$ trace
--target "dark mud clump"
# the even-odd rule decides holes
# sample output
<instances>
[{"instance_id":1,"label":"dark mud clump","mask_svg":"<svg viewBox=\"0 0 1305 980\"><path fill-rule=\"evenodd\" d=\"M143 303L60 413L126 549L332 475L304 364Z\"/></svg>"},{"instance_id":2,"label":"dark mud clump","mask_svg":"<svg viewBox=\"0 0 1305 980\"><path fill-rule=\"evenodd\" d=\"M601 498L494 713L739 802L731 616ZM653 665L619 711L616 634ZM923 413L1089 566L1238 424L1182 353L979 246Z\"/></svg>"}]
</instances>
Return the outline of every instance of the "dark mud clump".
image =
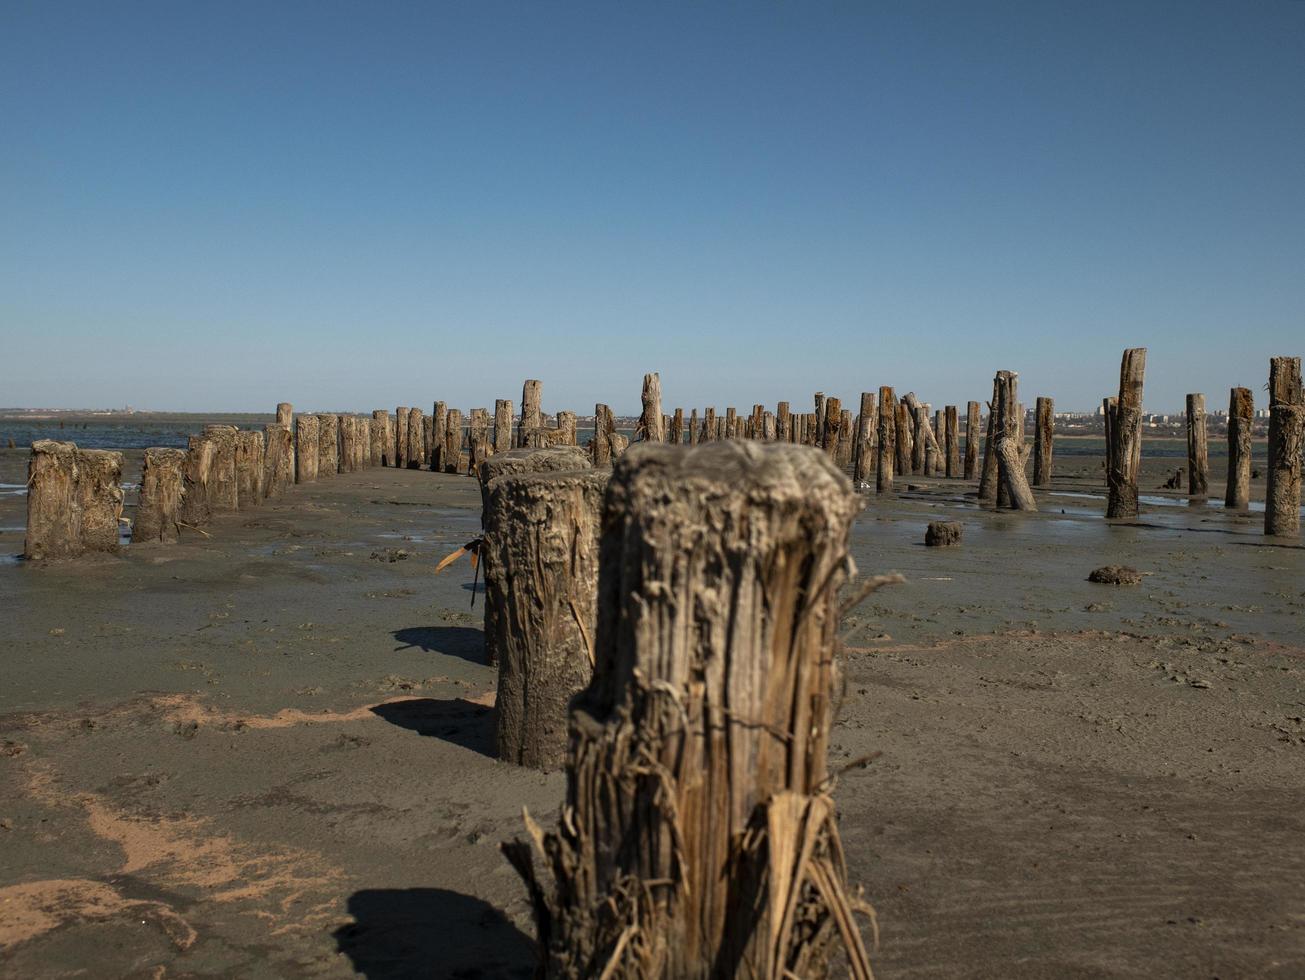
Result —
<instances>
[{"instance_id":1,"label":"dark mud clump","mask_svg":"<svg viewBox=\"0 0 1305 980\"><path fill-rule=\"evenodd\" d=\"M935 521L929 523L925 536L925 545L931 547L945 547L956 546L960 544L963 532L963 525L958 521Z\"/></svg>"},{"instance_id":2,"label":"dark mud clump","mask_svg":"<svg viewBox=\"0 0 1305 980\"><path fill-rule=\"evenodd\" d=\"M1088 580L1095 583L1115 585L1133 585L1140 584L1142 580L1142 573L1137 570L1127 566L1115 565L1107 565L1093 570L1088 576Z\"/></svg>"}]
</instances>

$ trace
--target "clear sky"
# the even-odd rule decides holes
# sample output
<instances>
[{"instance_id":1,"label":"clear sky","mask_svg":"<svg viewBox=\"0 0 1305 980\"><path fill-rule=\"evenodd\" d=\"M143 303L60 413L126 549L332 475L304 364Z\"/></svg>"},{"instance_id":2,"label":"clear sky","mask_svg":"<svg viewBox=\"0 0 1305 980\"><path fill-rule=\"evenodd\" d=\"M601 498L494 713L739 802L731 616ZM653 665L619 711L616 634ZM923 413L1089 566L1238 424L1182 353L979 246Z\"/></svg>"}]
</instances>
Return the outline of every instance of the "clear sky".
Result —
<instances>
[{"instance_id":1,"label":"clear sky","mask_svg":"<svg viewBox=\"0 0 1305 980\"><path fill-rule=\"evenodd\" d=\"M1305 354L1305 3L1300 0L775 3L491 2L120 3L5 0L0 14L0 405L268 411L283 398L305 409L367 410L443 399L464 409L519 395L523 377L543 379L545 409L636 411L643 371L661 372L667 408L790 400L804 406L817 388L848 401L884 383L938 404L989 397L995 369L1019 371L1023 400L1050 393L1060 409L1090 409L1117 386L1121 348L1148 346L1147 408L1171 412L1187 391L1204 390L1211 408L1225 407L1230 385L1253 387L1260 407L1270 354Z\"/></svg>"}]
</instances>

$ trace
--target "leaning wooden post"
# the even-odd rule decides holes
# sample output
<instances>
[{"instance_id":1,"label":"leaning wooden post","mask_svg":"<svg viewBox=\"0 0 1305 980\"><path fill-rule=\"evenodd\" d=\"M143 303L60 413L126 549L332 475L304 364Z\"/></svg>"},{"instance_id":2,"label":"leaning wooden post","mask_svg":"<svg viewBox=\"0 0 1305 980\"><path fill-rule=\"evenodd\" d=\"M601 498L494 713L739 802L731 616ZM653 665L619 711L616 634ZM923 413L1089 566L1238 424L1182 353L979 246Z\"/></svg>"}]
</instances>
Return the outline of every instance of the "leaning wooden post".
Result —
<instances>
[{"instance_id":1,"label":"leaning wooden post","mask_svg":"<svg viewBox=\"0 0 1305 980\"><path fill-rule=\"evenodd\" d=\"M896 407L897 403L893 387L879 387L879 409L878 416L876 490L879 494L892 493L896 450L895 442L897 427Z\"/></svg>"},{"instance_id":2,"label":"leaning wooden post","mask_svg":"<svg viewBox=\"0 0 1305 980\"><path fill-rule=\"evenodd\" d=\"M458 474L461 469L461 451L463 434L462 429L462 419L460 410L453 408L449 408L446 415L445 438L442 454L443 468L445 473Z\"/></svg>"},{"instance_id":3,"label":"leaning wooden post","mask_svg":"<svg viewBox=\"0 0 1305 980\"><path fill-rule=\"evenodd\" d=\"M961 467L959 445L959 420L957 406L949 405L944 407L945 474L946 478L959 478L961 474Z\"/></svg>"},{"instance_id":4,"label":"leaning wooden post","mask_svg":"<svg viewBox=\"0 0 1305 980\"><path fill-rule=\"evenodd\" d=\"M1271 361L1269 386L1270 414L1268 438L1268 453L1265 534L1285 537L1298 537L1300 528L1302 427L1305 416L1305 399L1302 392L1301 359L1297 357L1273 357Z\"/></svg>"},{"instance_id":5,"label":"leaning wooden post","mask_svg":"<svg viewBox=\"0 0 1305 980\"><path fill-rule=\"evenodd\" d=\"M266 449L264 477L264 495L269 498L276 496L292 488L294 483L294 449L290 427L281 425L269 425L265 427L266 439Z\"/></svg>"},{"instance_id":6,"label":"leaning wooden post","mask_svg":"<svg viewBox=\"0 0 1305 980\"><path fill-rule=\"evenodd\" d=\"M204 426L203 433L213 444L213 456L207 488L212 513L236 511L239 505L236 468L236 427L223 424L209 424Z\"/></svg>"},{"instance_id":7,"label":"leaning wooden post","mask_svg":"<svg viewBox=\"0 0 1305 980\"><path fill-rule=\"evenodd\" d=\"M181 503L183 491L183 470L186 453L182 449L153 447L145 449L138 503L132 529L131 541L133 545L152 542L163 543L176 543L179 535L178 523L181 518ZM261 440L263 434L255 432Z\"/></svg>"},{"instance_id":8,"label":"leaning wooden post","mask_svg":"<svg viewBox=\"0 0 1305 980\"><path fill-rule=\"evenodd\" d=\"M1040 396L1036 399L1033 480L1033 486L1044 487L1051 486L1053 459L1054 415L1053 400L1049 397Z\"/></svg>"},{"instance_id":9,"label":"leaning wooden post","mask_svg":"<svg viewBox=\"0 0 1305 980\"><path fill-rule=\"evenodd\" d=\"M1208 498L1209 466L1204 395L1200 393L1189 393L1186 397L1186 424L1188 459L1188 484L1189 498L1200 500Z\"/></svg>"},{"instance_id":10,"label":"leaning wooden post","mask_svg":"<svg viewBox=\"0 0 1305 980\"><path fill-rule=\"evenodd\" d=\"M1252 433L1254 409L1252 391L1246 388L1235 387L1231 389L1228 419L1228 468L1225 498L1225 508L1232 510L1244 511L1249 509L1250 493Z\"/></svg>"},{"instance_id":11,"label":"leaning wooden post","mask_svg":"<svg viewBox=\"0 0 1305 980\"><path fill-rule=\"evenodd\" d=\"M317 474L319 479L332 476L338 472L340 416L330 413L318 414L318 461ZM393 460L394 447L390 447L391 459Z\"/></svg>"},{"instance_id":12,"label":"leaning wooden post","mask_svg":"<svg viewBox=\"0 0 1305 980\"><path fill-rule=\"evenodd\" d=\"M24 557L33 560L71 558L83 553L77 448L73 443L50 440L37 440L31 444L27 486L27 517Z\"/></svg>"},{"instance_id":13,"label":"leaning wooden post","mask_svg":"<svg viewBox=\"0 0 1305 980\"><path fill-rule=\"evenodd\" d=\"M1139 513L1137 479L1140 466L1141 424L1146 348L1125 349L1121 363L1120 387L1111 428L1112 443L1108 479L1107 518L1115 519L1136 517Z\"/></svg>"},{"instance_id":14,"label":"leaning wooden post","mask_svg":"<svg viewBox=\"0 0 1305 980\"><path fill-rule=\"evenodd\" d=\"M568 748L567 718L569 701L590 682L594 657L600 515L610 471L586 468L548 472L517 473L493 479L488 485L484 546L494 550L485 563L487 638L490 606L497 608L491 662L498 664L497 717L498 758L520 765L547 770L564 766Z\"/></svg>"},{"instance_id":15,"label":"leaning wooden post","mask_svg":"<svg viewBox=\"0 0 1305 980\"><path fill-rule=\"evenodd\" d=\"M506 452L511 449L512 419L512 403L510 399L496 399L494 412L492 450L494 454Z\"/></svg>"},{"instance_id":16,"label":"leaning wooden post","mask_svg":"<svg viewBox=\"0 0 1305 980\"><path fill-rule=\"evenodd\" d=\"M526 447L527 433L532 429L539 428L542 424L541 415L542 381L527 378L523 385L520 420L518 430L517 447Z\"/></svg>"},{"instance_id":17,"label":"leaning wooden post","mask_svg":"<svg viewBox=\"0 0 1305 980\"><path fill-rule=\"evenodd\" d=\"M261 504L263 499L263 487L265 456L265 436L261 430L239 430L236 434L236 466L237 488L239 508L243 510Z\"/></svg>"},{"instance_id":18,"label":"leaning wooden post","mask_svg":"<svg viewBox=\"0 0 1305 980\"><path fill-rule=\"evenodd\" d=\"M297 445L295 483L307 483L316 481L319 458L318 435L320 422L315 416L301 414L296 419L296 441Z\"/></svg>"},{"instance_id":19,"label":"leaning wooden post","mask_svg":"<svg viewBox=\"0 0 1305 980\"><path fill-rule=\"evenodd\" d=\"M823 453L783 444L726 443L684 451L654 444L636 447L614 467L602 520L595 671L591 684L572 702L565 816L547 836L528 819L535 846L518 840L503 847L533 895L541 961L540 977L825 977L838 946L845 953L852 977L868 980L871 971L853 911L861 904L846 876L826 761L838 669L839 590L851 566L846 539L859 503L846 478Z\"/></svg>"},{"instance_id":20,"label":"leaning wooden post","mask_svg":"<svg viewBox=\"0 0 1305 980\"><path fill-rule=\"evenodd\" d=\"M82 547L88 551L117 552L120 544L120 520L122 516L124 495L121 486L123 453L115 451L77 448L76 452L78 477L77 490L79 503Z\"/></svg>"},{"instance_id":21,"label":"leaning wooden post","mask_svg":"<svg viewBox=\"0 0 1305 980\"><path fill-rule=\"evenodd\" d=\"M408 429L410 408L406 406L398 406L396 410L395 452L395 465L399 468L406 468L408 461L409 434Z\"/></svg>"},{"instance_id":22,"label":"leaning wooden post","mask_svg":"<svg viewBox=\"0 0 1305 980\"><path fill-rule=\"evenodd\" d=\"M967 401L967 421L965 442L964 475L965 480L972 480L978 477L979 452L980 446L981 410L979 401Z\"/></svg>"},{"instance_id":23,"label":"leaning wooden post","mask_svg":"<svg viewBox=\"0 0 1305 980\"><path fill-rule=\"evenodd\" d=\"M290 429L293 418L293 407L291 403L287 402L282 402L277 404L276 413L276 424L283 425Z\"/></svg>"}]
</instances>

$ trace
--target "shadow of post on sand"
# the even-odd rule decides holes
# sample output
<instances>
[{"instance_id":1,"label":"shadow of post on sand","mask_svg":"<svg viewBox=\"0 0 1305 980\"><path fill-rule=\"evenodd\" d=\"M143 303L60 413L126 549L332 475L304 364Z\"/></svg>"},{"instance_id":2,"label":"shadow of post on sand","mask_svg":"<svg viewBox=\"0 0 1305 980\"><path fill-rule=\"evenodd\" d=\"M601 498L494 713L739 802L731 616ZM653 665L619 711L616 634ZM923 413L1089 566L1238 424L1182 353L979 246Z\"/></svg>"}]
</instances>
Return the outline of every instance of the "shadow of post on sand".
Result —
<instances>
[{"instance_id":1,"label":"shadow of post on sand","mask_svg":"<svg viewBox=\"0 0 1305 980\"><path fill-rule=\"evenodd\" d=\"M416 648L423 652L432 652L457 657L479 664L487 664L483 630L477 628L458 626L424 626L405 628L393 631L392 636L401 644L395 651Z\"/></svg>"},{"instance_id":2,"label":"shadow of post on sand","mask_svg":"<svg viewBox=\"0 0 1305 980\"><path fill-rule=\"evenodd\" d=\"M373 713L394 725L414 731L421 735L435 737L496 759L493 708L464 699L410 698L378 704L370 709Z\"/></svg>"}]
</instances>

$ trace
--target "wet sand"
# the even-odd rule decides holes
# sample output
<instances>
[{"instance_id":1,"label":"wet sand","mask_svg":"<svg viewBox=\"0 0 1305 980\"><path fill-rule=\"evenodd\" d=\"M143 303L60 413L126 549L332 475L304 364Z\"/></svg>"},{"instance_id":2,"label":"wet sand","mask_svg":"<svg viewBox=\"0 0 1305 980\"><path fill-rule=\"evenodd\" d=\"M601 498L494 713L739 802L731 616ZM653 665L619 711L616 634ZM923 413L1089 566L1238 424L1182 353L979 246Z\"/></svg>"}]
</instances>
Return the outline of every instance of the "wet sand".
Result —
<instances>
[{"instance_id":1,"label":"wet sand","mask_svg":"<svg viewBox=\"0 0 1305 980\"><path fill-rule=\"evenodd\" d=\"M550 822L562 795L563 776L523 770L491 759L494 673L485 663L466 563L433 577L433 563L477 533L479 497L471 479L379 468L302 487L256 511L227 515L177 546L131 546L123 554L41 567L0 561L4 648L0 679L0 976L138 976L529 977L532 934L525 895L496 845L519 832L521 807ZM835 794L851 871L878 911L882 942L874 961L879 977L1287 977L1305 974L1305 651L1305 549L1266 541L1258 514L1246 518L1163 494L1135 526L1105 523L1096 463L1073 461L1035 516L980 511L962 481L901 480L897 499L870 499L854 530L853 552L861 572L902 571L909 583L876 594L846 621L848 688L830 753L833 766L880 751L876 761L843 774ZM22 496L0 496L0 556L21 552ZM965 522L962 548L924 549L924 524L945 516ZM1136 588L1088 584L1087 571L1106 563L1130 564L1147 574ZM22 483L26 452L0 453L0 483ZM1144 469L1143 487L1160 483L1166 462Z\"/></svg>"}]
</instances>

